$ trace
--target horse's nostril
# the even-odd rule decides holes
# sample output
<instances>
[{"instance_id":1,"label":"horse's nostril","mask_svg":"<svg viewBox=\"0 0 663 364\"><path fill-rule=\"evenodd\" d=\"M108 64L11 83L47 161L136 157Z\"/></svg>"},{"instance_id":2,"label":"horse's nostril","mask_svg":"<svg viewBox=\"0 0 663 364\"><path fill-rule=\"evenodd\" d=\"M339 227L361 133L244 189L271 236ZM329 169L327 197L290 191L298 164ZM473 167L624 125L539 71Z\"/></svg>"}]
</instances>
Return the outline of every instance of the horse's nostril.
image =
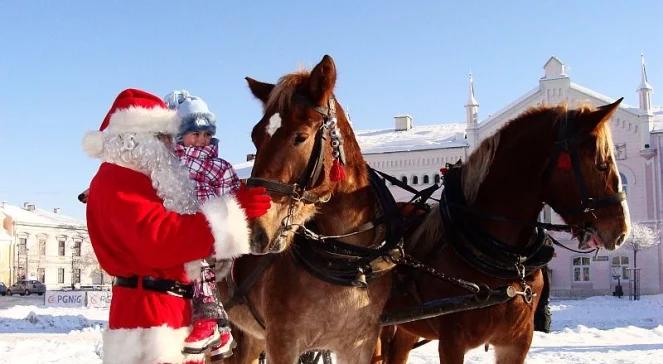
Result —
<instances>
[{"instance_id":1,"label":"horse's nostril","mask_svg":"<svg viewBox=\"0 0 663 364\"><path fill-rule=\"evenodd\" d=\"M617 238L616 243L617 246L621 245L624 241L626 237L626 235L624 234L622 234Z\"/></svg>"}]
</instances>

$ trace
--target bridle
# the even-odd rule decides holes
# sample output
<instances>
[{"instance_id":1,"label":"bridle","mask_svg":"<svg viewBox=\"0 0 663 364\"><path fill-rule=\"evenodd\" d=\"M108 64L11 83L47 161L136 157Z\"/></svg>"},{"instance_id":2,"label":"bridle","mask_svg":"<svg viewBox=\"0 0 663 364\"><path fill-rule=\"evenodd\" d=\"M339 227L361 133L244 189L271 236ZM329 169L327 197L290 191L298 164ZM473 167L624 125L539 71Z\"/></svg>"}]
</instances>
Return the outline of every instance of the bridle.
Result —
<instances>
[{"instance_id":1,"label":"bridle","mask_svg":"<svg viewBox=\"0 0 663 364\"><path fill-rule=\"evenodd\" d=\"M255 177L247 178L247 186L262 186L269 192L289 197L288 213L282 221L277 236L282 236L292 229L301 225L293 224L292 219L295 204L299 202L307 204L319 204L329 202L331 195L321 196L311 191L319 180L323 170L325 158L324 147L324 142L330 140L333 157L344 161L345 157L343 149L341 135L337 127L337 120L335 99L333 96L329 98L327 107L319 106L312 107L315 111L322 115L323 120L315 135L314 144L306 166L295 183L290 184L270 179Z\"/></svg>"},{"instance_id":2,"label":"bridle","mask_svg":"<svg viewBox=\"0 0 663 364\"><path fill-rule=\"evenodd\" d=\"M568 125L569 123L569 112L567 111L564 117L560 122L560 126L558 130L557 140L554 145L553 153L544 174L544 178L547 178L555 167L558 160L566 154L570 160L576 187L580 195L580 201L576 208L567 209L555 208L556 212L560 214L568 215L591 214L594 219L596 219L594 212L599 209L622 203L626 198L625 192L620 191L608 196L602 197L593 197L589 196L587 185L582 173L579 152L579 146L582 141L579 137L571 135Z\"/></svg>"}]
</instances>

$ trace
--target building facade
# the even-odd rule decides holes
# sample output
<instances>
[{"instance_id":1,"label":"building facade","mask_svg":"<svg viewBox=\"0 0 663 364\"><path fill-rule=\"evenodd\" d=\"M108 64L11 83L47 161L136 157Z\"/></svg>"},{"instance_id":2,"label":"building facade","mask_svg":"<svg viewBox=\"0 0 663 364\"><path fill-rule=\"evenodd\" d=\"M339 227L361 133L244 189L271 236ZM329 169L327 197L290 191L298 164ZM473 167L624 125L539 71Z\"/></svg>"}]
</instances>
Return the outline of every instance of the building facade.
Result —
<instances>
[{"instance_id":1,"label":"building facade","mask_svg":"<svg viewBox=\"0 0 663 364\"><path fill-rule=\"evenodd\" d=\"M553 56L544 65L544 73L535 87L494 114L482 120L479 119L479 103L475 97L473 80L470 75L465 122L420 126L415 126L411 116L395 116L393 129L371 130L356 132L366 160L373 167L393 175L421 190L439 181L439 170L444 164L464 160L480 142L530 107L566 103L571 107L587 103L598 106L614 102L614 98L609 97L573 82L567 73L565 63ZM663 143L663 108L652 106L652 88L647 79L645 63L642 58L639 73L640 82L637 91L639 106L630 106L622 103L610 122L615 148L615 153L622 183L626 191L632 222L644 224L656 231L661 231L663 219L663 183L660 178L663 164L660 154ZM619 280L628 295L628 280L632 277L633 251L624 247L612 252L602 250L595 256L577 254L558 248L550 266L552 274L551 283L553 295L566 297L611 294ZM663 243L638 253L641 294L663 293ZM400 200L407 200L412 195L392 186L392 193ZM562 237L562 243L572 248L577 247L577 241ZM558 216L548 211L542 214L553 222L561 222ZM661 241L661 234L657 234L657 240Z\"/></svg>"},{"instance_id":2,"label":"building facade","mask_svg":"<svg viewBox=\"0 0 663 364\"><path fill-rule=\"evenodd\" d=\"M97 285L110 284L110 277L101 270L91 245L85 223L74 218L62 215L58 208L51 211L41 209L30 203L25 203L23 207L14 206L4 202L0 206L0 278L8 285L23 279L36 279L44 283L48 289L60 289L77 285Z\"/></svg>"}]
</instances>

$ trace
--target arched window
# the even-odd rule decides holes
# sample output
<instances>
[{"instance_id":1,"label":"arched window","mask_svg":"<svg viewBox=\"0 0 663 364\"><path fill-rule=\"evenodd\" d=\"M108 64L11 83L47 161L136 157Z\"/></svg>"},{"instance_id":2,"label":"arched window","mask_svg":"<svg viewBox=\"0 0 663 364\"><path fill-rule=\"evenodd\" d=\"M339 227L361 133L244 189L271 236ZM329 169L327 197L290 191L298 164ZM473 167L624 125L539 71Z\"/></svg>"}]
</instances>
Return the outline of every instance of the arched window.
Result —
<instances>
[{"instance_id":1,"label":"arched window","mask_svg":"<svg viewBox=\"0 0 663 364\"><path fill-rule=\"evenodd\" d=\"M434 182L435 184L439 184L441 179L439 174L435 174L437 175L434 175Z\"/></svg>"},{"instance_id":2,"label":"arched window","mask_svg":"<svg viewBox=\"0 0 663 364\"><path fill-rule=\"evenodd\" d=\"M402 176L401 179L402 182L406 184L407 184L407 178L406 176Z\"/></svg>"},{"instance_id":3,"label":"arched window","mask_svg":"<svg viewBox=\"0 0 663 364\"><path fill-rule=\"evenodd\" d=\"M428 184L430 183L430 179L428 175L424 175L423 178L423 184Z\"/></svg>"},{"instance_id":4,"label":"arched window","mask_svg":"<svg viewBox=\"0 0 663 364\"><path fill-rule=\"evenodd\" d=\"M418 175L417 177L416 175L412 177L412 183L413 185L417 185L419 182L419 180Z\"/></svg>"},{"instance_id":5,"label":"arched window","mask_svg":"<svg viewBox=\"0 0 663 364\"><path fill-rule=\"evenodd\" d=\"M628 180L626 176L622 173L619 173L622 186L622 190L627 194L628 194Z\"/></svg>"}]
</instances>

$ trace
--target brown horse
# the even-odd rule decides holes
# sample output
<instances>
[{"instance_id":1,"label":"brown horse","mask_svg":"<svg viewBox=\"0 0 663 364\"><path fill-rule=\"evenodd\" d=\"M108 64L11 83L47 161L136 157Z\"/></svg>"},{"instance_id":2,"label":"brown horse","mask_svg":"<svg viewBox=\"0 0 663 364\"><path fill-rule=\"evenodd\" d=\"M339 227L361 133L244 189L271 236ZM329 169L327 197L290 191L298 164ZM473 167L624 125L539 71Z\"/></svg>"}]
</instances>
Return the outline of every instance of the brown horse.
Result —
<instances>
[{"instance_id":1,"label":"brown horse","mask_svg":"<svg viewBox=\"0 0 663 364\"><path fill-rule=\"evenodd\" d=\"M620 101L595 109L585 107L568 111L565 106L535 108L527 111L503 127L493 136L483 141L463 165L451 169L445 177L445 191L439 208L434 208L411 237L407 238L407 250L428 265L448 274L494 288L509 285L523 291L529 285L534 293L540 294L543 282L540 270L535 267L527 271L524 281L517 277L523 266L510 259L530 254L537 239L535 223L544 203L552 207L572 229L579 241L581 248L602 247L613 250L623 242L629 230L629 216L613 155L613 147L608 122ZM485 344L494 345L497 363L523 363L531 343L533 332L533 315L539 298L535 295L529 304L523 297L517 296L510 301L491 307L451 314L399 325L395 336L382 340L388 364L406 363L409 352L419 337L438 341L440 362L447 364L463 363L466 350ZM396 296L387 306L393 310L444 297L467 294L464 290L421 273L408 273L401 288L404 293Z\"/></svg>"},{"instance_id":2,"label":"brown horse","mask_svg":"<svg viewBox=\"0 0 663 364\"><path fill-rule=\"evenodd\" d=\"M336 78L335 65L331 57L326 56L310 73L304 71L286 75L275 85L247 79L251 91L264 105L264 115L252 131L252 140L258 150L250 181L267 186L273 199L272 207L267 214L251 223L253 251L260 250L270 254L272 260L246 294L246 303L233 306L229 311L230 318L242 331L239 349L227 362L249 363L264 349L269 363L294 364L301 354L310 350L328 350L334 352L339 363L370 363L379 330L379 318L391 287L391 274L384 274L370 281L367 288L337 285L318 278L303 268L290 247L298 227L315 217L316 234L341 235L358 230L362 233L340 239L351 246L371 247L382 242L386 233L382 227L366 229L361 228L376 218L379 202L372 191L369 173L347 118L333 94ZM242 257L236 261L236 273L241 283L265 257Z\"/></svg>"}]
</instances>

